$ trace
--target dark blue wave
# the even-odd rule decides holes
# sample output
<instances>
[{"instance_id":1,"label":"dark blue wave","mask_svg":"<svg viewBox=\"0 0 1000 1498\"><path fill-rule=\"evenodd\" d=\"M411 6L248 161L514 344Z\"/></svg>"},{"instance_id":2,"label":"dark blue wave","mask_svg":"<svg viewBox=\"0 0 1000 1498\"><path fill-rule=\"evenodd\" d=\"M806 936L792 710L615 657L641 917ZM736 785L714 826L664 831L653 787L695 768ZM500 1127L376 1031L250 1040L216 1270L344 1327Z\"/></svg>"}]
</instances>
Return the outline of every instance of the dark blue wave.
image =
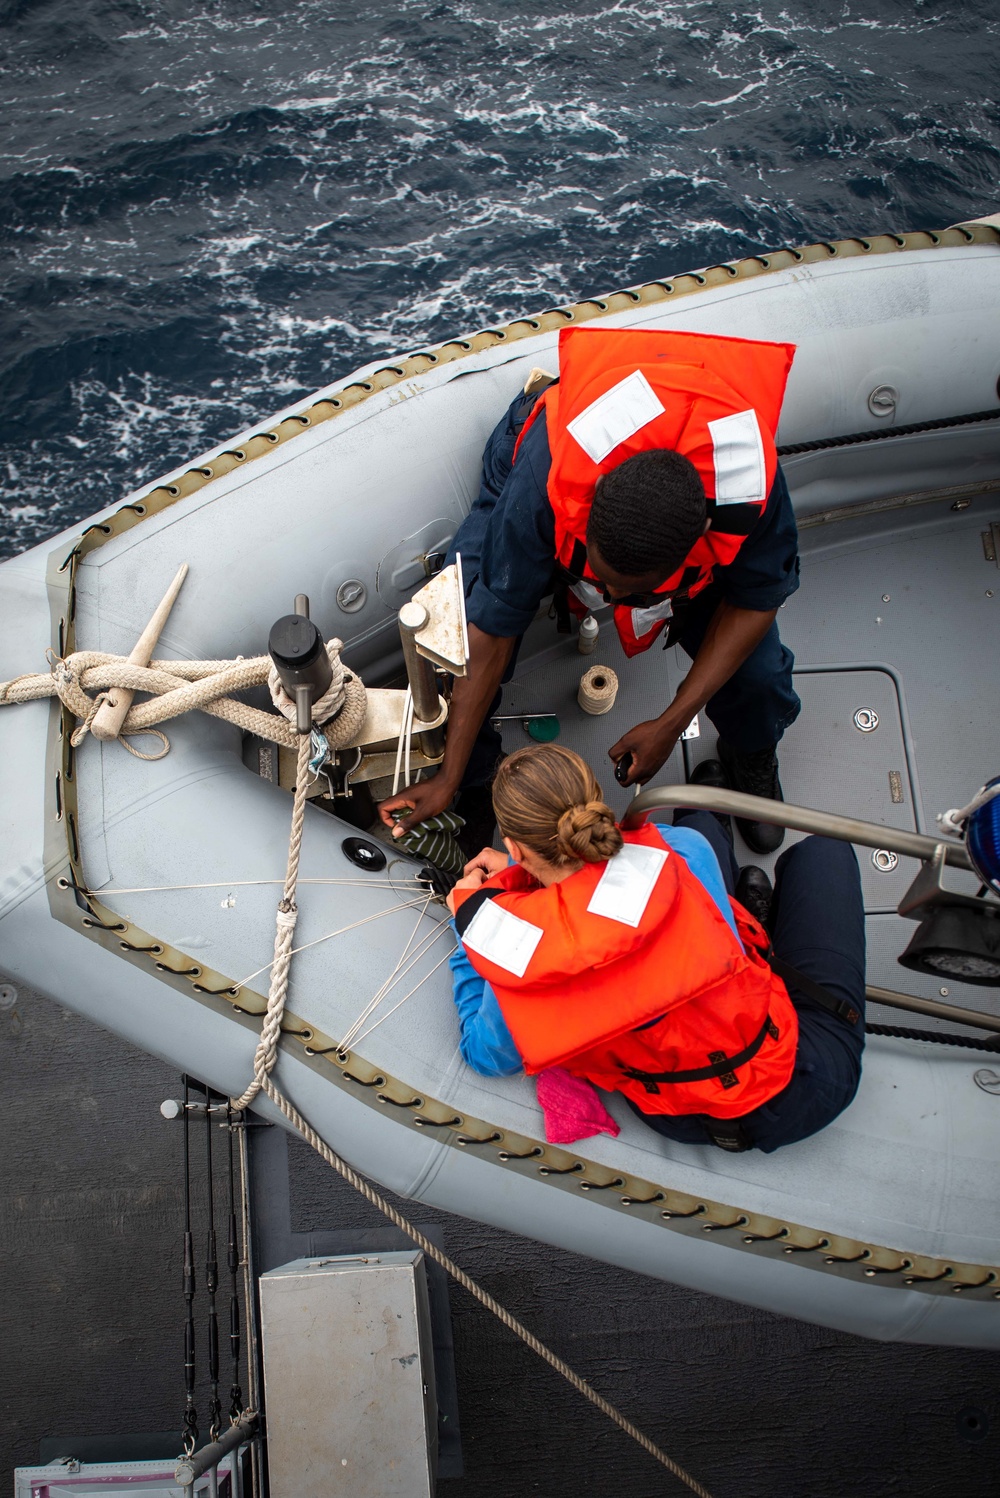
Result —
<instances>
[{"instance_id":1,"label":"dark blue wave","mask_svg":"<svg viewBox=\"0 0 1000 1498\"><path fill-rule=\"evenodd\" d=\"M32 542L360 363L525 311L787 242L942 224L996 210L1000 162L1000 114L994 99L999 22L987 0L949 6L913 0L847 0L834 16L819 0L768 1L738 13L720 0L620 0L616 7L540 0L527 12L490 0L374 0L361 14L317 0L206 3L202 12L185 0L5 0L0 12L0 77L7 127L0 145L0 555Z\"/></svg>"}]
</instances>

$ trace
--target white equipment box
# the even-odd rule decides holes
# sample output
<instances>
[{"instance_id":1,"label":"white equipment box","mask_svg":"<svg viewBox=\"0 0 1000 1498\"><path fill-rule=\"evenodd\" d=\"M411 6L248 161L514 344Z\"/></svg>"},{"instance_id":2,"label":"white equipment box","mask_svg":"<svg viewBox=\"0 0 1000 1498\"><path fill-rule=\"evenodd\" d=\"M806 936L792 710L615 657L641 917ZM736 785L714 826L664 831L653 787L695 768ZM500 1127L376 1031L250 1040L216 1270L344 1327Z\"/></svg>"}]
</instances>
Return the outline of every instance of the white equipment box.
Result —
<instances>
[{"instance_id":1,"label":"white equipment box","mask_svg":"<svg viewBox=\"0 0 1000 1498\"><path fill-rule=\"evenodd\" d=\"M437 1443L437 1415L429 1309L423 1253L413 1250L295 1260L260 1277L260 1298L270 1498L433 1498Z\"/></svg>"}]
</instances>

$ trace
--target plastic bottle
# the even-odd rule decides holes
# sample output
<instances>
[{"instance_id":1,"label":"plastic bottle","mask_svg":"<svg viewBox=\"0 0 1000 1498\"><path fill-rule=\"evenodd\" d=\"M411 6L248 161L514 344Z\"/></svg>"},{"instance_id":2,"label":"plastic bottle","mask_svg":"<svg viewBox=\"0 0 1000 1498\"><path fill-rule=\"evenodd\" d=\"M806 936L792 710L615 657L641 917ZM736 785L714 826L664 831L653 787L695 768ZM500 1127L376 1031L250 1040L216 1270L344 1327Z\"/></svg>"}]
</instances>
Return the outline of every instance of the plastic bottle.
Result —
<instances>
[{"instance_id":1,"label":"plastic bottle","mask_svg":"<svg viewBox=\"0 0 1000 1498\"><path fill-rule=\"evenodd\" d=\"M599 632L599 626L593 615L588 613L581 623L578 636L578 651L582 654L591 654L595 649L597 644Z\"/></svg>"}]
</instances>

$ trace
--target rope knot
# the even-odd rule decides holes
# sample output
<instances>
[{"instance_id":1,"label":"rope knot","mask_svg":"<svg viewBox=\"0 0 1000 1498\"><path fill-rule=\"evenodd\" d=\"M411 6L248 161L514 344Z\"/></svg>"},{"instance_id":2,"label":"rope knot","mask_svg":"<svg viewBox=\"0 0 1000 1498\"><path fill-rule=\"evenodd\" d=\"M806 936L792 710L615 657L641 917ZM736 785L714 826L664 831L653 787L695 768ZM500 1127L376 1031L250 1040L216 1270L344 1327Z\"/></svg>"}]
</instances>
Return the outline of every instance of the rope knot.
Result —
<instances>
[{"instance_id":1,"label":"rope knot","mask_svg":"<svg viewBox=\"0 0 1000 1498\"><path fill-rule=\"evenodd\" d=\"M337 637L327 642L326 648L331 668L331 683L326 693L312 705L312 719L315 724L323 726L326 739L330 747L335 749L346 745L359 733L365 718L367 707L366 689L359 678L344 667L340 655L342 641ZM294 723L297 713L296 704L284 688L273 664L267 678L273 704L285 718Z\"/></svg>"}]
</instances>

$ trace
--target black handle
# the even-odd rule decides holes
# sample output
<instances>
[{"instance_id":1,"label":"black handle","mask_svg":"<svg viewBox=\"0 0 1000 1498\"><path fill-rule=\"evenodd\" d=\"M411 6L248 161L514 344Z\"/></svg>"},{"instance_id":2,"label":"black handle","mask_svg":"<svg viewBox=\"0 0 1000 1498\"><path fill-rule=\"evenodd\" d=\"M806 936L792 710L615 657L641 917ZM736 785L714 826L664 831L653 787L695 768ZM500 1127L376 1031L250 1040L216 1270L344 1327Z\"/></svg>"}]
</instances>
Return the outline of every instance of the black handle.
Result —
<instances>
[{"instance_id":1,"label":"black handle","mask_svg":"<svg viewBox=\"0 0 1000 1498\"><path fill-rule=\"evenodd\" d=\"M625 786L628 782L628 776L631 770L633 762L633 757L631 752L627 752L615 763L614 774L616 780L619 784Z\"/></svg>"}]
</instances>

